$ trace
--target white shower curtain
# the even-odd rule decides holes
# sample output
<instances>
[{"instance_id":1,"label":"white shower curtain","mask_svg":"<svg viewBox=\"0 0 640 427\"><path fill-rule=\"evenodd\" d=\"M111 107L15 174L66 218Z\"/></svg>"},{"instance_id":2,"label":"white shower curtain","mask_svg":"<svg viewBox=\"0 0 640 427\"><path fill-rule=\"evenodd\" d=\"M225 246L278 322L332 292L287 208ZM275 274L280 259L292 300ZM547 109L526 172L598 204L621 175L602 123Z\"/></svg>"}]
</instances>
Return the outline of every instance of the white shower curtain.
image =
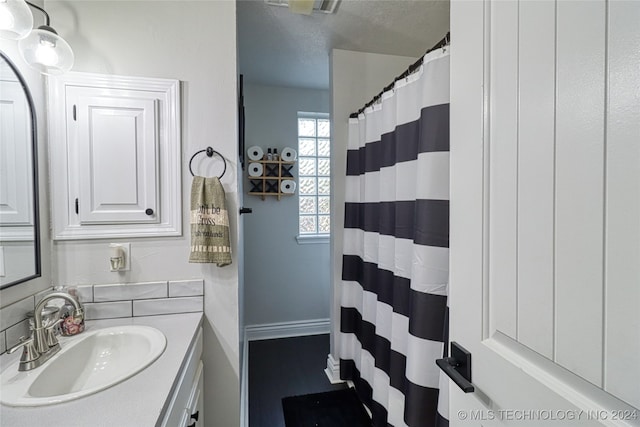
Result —
<instances>
[{"instance_id":1,"label":"white shower curtain","mask_svg":"<svg viewBox=\"0 0 640 427\"><path fill-rule=\"evenodd\" d=\"M359 395L372 412L374 426L448 426L447 381L442 378L434 360L442 358L447 338L447 304L449 237L449 51L449 47L425 54L422 66L413 74L395 83L394 88L382 95L381 101L350 120L347 165L339 356L341 377L354 381Z\"/></svg>"}]
</instances>

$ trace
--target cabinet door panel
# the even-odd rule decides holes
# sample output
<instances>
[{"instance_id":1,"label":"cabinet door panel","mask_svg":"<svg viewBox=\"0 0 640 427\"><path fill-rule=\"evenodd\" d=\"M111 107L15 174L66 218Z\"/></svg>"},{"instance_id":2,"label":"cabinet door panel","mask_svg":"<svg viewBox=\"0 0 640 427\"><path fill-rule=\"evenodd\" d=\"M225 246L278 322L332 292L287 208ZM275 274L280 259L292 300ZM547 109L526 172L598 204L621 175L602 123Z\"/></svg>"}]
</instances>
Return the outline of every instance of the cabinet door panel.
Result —
<instances>
[{"instance_id":1,"label":"cabinet door panel","mask_svg":"<svg viewBox=\"0 0 640 427\"><path fill-rule=\"evenodd\" d=\"M129 91L111 90L109 96L103 96L104 90L82 88L82 95L76 94L74 89L70 89L69 97L76 109L76 140L78 156L79 182L83 183L78 190L79 206L78 212L80 224L121 223L150 223L157 222L157 216L146 214L147 209L157 212L157 193L158 184L157 162L158 148L157 115L158 106L156 99L132 98Z\"/></svg>"}]
</instances>

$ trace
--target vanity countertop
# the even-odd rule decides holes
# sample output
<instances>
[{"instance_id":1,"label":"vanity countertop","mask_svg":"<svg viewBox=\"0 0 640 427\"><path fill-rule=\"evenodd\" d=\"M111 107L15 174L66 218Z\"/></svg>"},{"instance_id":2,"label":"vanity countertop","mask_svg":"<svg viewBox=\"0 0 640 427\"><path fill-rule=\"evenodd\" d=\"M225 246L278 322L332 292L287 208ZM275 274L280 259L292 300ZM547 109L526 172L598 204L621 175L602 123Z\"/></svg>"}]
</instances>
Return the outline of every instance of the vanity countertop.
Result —
<instances>
[{"instance_id":1,"label":"vanity countertop","mask_svg":"<svg viewBox=\"0 0 640 427\"><path fill-rule=\"evenodd\" d=\"M86 321L86 331L113 326L130 325L142 325L154 327L163 332L167 340L167 345L162 355L152 364L136 375L106 390L72 401L50 406L30 407L16 407L0 406L0 420L3 427L38 427L42 426L63 427L154 427L162 415L187 352L202 322L202 313L189 313L167 315ZM19 351L13 354L0 356L0 362L3 370L19 357Z\"/></svg>"}]
</instances>

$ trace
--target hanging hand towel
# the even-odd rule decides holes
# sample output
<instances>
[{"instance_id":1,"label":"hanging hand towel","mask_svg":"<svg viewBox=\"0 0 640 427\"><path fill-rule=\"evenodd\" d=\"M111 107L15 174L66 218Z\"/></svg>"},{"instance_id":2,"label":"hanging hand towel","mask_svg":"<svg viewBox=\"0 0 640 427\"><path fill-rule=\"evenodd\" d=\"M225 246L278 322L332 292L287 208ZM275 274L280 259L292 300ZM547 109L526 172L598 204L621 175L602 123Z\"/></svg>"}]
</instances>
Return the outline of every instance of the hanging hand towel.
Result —
<instances>
[{"instance_id":1,"label":"hanging hand towel","mask_svg":"<svg viewBox=\"0 0 640 427\"><path fill-rule=\"evenodd\" d=\"M189 263L215 263L220 267L231 264L231 254L228 212L226 206L224 188L217 177L208 178L195 176L192 183L191 196L191 215L190 219L191 235L191 251L189 259Z\"/></svg>"}]
</instances>

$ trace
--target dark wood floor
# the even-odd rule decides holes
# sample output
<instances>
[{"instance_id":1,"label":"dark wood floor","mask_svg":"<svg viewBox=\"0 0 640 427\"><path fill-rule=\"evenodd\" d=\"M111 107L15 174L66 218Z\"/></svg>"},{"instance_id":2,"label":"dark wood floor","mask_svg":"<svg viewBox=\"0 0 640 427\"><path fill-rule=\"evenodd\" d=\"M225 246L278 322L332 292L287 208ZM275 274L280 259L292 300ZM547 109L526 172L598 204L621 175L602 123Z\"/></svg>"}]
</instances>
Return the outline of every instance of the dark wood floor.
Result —
<instances>
[{"instance_id":1,"label":"dark wood floor","mask_svg":"<svg viewBox=\"0 0 640 427\"><path fill-rule=\"evenodd\" d=\"M285 427L281 399L285 397L315 393L345 388L345 384L332 385L324 372L329 351L329 335L310 336L278 339L249 342L249 365L248 369L249 399L249 427Z\"/></svg>"}]
</instances>

